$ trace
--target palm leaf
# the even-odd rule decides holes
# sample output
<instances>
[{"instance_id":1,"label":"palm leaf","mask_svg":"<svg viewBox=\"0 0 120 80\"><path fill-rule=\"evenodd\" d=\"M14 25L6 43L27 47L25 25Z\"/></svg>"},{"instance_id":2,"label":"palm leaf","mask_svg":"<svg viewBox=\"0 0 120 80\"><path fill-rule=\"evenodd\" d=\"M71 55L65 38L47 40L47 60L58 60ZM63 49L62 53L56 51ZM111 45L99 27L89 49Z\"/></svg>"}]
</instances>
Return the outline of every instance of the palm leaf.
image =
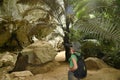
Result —
<instances>
[{"instance_id":1,"label":"palm leaf","mask_svg":"<svg viewBox=\"0 0 120 80\"><path fill-rule=\"evenodd\" d=\"M80 21L76 24L75 25L75 26L79 26L79 29L83 32L88 34L92 34L90 35L100 40L102 39L111 40L116 43L120 43L120 32L116 25L115 25L108 20L105 20L103 19L100 21L96 19L92 19L94 20L89 20L86 22ZM80 22L82 25L79 25Z\"/></svg>"}]
</instances>

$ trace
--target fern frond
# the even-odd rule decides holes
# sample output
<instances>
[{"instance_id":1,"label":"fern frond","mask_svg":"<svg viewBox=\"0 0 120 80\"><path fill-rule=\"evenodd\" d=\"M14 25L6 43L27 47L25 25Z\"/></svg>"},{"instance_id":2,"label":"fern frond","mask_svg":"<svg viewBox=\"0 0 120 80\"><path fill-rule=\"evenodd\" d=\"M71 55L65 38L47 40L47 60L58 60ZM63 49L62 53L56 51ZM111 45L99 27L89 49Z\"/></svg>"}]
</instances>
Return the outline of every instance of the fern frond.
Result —
<instances>
[{"instance_id":1,"label":"fern frond","mask_svg":"<svg viewBox=\"0 0 120 80\"><path fill-rule=\"evenodd\" d=\"M104 39L111 40L115 42L120 42L120 32L116 27L116 26L112 24L114 23L112 23L108 20L104 21L106 20L102 20L100 23L95 19L96 20L91 20L87 22L85 22L81 21L76 25L80 27L78 28L83 32L91 34L91 36L93 36L97 38L98 39ZM83 25L79 25L80 22L80 24L84 24Z\"/></svg>"}]
</instances>

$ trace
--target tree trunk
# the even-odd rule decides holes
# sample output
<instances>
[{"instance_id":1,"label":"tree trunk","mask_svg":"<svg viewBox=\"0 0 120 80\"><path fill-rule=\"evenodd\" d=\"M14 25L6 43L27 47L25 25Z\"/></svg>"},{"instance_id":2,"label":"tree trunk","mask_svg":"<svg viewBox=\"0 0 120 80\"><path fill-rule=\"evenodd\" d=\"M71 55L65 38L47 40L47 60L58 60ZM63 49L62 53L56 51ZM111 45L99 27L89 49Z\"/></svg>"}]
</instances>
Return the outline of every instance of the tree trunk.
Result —
<instances>
[{"instance_id":1,"label":"tree trunk","mask_svg":"<svg viewBox=\"0 0 120 80\"><path fill-rule=\"evenodd\" d=\"M65 51L65 55L66 59L65 57L66 61L68 61L70 57L70 50L69 43L70 45L68 34L65 34L64 41L64 46L66 53Z\"/></svg>"},{"instance_id":2,"label":"tree trunk","mask_svg":"<svg viewBox=\"0 0 120 80\"><path fill-rule=\"evenodd\" d=\"M64 45L66 53L65 52L66 61L68 61L70 57L70 47L69 44L70 46L69 35L69 31L70 33L69 27L70 21L68 17L66 17L66 26L64 39Z\"/></svg>"},{"instance_id":3,"label":"tree trunk","mask_svg":"<svg viewBox=\"0 0 120 80\"><path fill-rule=\"evenodd\" d=\"M64 0L65 14L66 19L65 17L66 21L66 29L64 29L64 35L65 33L64 40L64 46L66 53L65 52L66 60L67 61L68 61L70 57L71 53L70 55L70 45L69 34L70 32L69 27L71 22L72 24L72 20L70 15L74 14L73 13L72 7L69 5L69 0Z\"/></svg>"}]
</instances>

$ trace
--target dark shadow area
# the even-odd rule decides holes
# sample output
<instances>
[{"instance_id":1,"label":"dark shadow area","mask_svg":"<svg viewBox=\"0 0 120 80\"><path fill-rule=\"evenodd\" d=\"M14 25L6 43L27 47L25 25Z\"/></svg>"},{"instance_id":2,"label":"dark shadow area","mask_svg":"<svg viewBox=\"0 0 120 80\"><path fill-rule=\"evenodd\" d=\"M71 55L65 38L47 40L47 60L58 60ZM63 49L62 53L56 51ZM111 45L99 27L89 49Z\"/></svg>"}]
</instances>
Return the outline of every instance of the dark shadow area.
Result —
<instances>
[{"instance_id":1,"label":"dark shadow area","mask_svg":"<svg viewBox=\"0 0 120 80\"><path fill-rule=\"evenodd\" d=\"M26 70L26 68L28 64L28 56L26 56L28 55L24 56L20 53L19 52L17 59L17 61L16 61L14 69L11 71L9 71L9 73L17 71L22 71Z\"/></svg>"}]
</instances>

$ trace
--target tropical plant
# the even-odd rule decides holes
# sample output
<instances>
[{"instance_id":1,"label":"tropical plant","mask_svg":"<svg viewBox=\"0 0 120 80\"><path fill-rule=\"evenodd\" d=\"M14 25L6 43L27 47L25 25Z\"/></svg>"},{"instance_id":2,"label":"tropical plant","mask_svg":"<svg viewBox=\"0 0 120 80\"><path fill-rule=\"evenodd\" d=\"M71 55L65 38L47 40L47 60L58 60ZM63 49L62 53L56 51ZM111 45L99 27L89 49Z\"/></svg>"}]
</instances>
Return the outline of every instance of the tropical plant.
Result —
<instances>
[{"instance_id":1,"label":"tropical plant","mask_svg":"<svg viewBox=\"0 0 120 80\"><path fill-rule=\"evenodd\" d=\"M77 33L77 35L83 35L80 37L76 38L76 40L81 40L82 43L82 40L94 39L98 40L103 48L102 51L103 52L108 55L109 55L111 59L109 59L108 57L105 59L112 60L113 60L113 58L115 62L115 57L114 59L115 52L117 52L118 54L120 47L120 29L119 24L120 18L119 20L118 12L120 9L118 3L119 5L120 1L118 0L108 0L110 1L104 0L76 0L76 2L73 0L71 1L74 1L73 5L76 17L76 21L74 23L73 28L75 31L73 34ZM112 57L111 55L108 54L113 54L114 57ZM110 62L109 64L111 64L111 61ZM78 32L76 32L76 31L80 31ZM119 61L116 62L119 63ZM112 65L114 65L113 63Z\"/></svg>"},{"instance_id":2,"label":"tropical plant","mask_svg":"<svg viewBox=\"0 0 120 80\"><path fill-rule=\"evenodd\" d=\"M113 7L111 10L111 8L113 1L111 0L111 4L106 3L108 1L101 1L102 5L100 3L99 5L95 3L99 3L99 0L91 0L93 1L89 0L82 0L75 3L80 3L84 2L87 4L82 7L83 8L89 8L95 5L96 5L96 9L95 7L88 10L89 9L86 9L85 10L85 11L83 11L84 13L87 11L88 14L84 14L84 16L82 16L82 18L78 15L82 15L80 14L81 12L81 6L80 8L78 7L82 5L78 4L77 5L76 7L75 5L75 10L77 17L77 19L73 26L74 27L78 27L76 28L80 29L78 30L83 32L89 34L93 37L100 40L103 39L109 40L113 41L116 45L116 48L120 46L117 45L120 43L120 30L119 30L120 28L118 24L119 23L113 22L113 21L115 18L117 18L117 22L119 22L120 18L119 20L116 15L116 17L115 16L114 14L116 13L115 9L117 8ZM88 15L89 17L91 13L93 16L93 18L89 18ZM89 4L94 4L92 5Z\"/></svg>"}]
</instances>

